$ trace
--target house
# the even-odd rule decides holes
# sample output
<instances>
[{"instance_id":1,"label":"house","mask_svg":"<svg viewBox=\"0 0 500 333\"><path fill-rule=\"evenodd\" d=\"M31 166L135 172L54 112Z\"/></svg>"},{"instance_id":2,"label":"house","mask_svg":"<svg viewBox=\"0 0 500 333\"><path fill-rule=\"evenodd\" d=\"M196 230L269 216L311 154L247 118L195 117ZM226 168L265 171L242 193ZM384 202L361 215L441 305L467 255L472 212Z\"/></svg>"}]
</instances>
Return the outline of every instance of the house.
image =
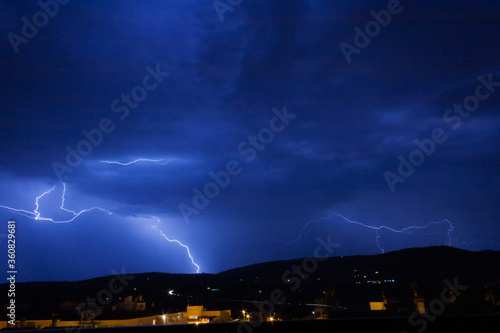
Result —
<instances>
[{"instance_id":1,"label":"house","mask_svg":"<svg viewBox=\"0 0 500 333\"><path fill-rule=\"evenodd\" d=\"M112 308L112 309L117 311L132 312L144 311L146 308L146 303L143 299L142 295L139 295L139 296L132 297L134 296L129 296L125 297L124 301L119 303L116 303Z\"/></svg>"}]
</instances>

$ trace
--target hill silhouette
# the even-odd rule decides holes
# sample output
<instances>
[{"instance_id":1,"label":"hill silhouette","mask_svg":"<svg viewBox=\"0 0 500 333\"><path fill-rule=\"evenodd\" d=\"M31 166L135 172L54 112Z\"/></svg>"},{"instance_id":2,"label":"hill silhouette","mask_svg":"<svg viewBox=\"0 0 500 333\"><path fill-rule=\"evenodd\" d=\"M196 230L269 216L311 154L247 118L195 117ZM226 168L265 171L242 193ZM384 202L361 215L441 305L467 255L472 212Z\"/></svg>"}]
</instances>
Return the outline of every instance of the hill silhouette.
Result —
<instances>
[{"instance_id":1,"label":"hill silhouette","mask_svg":"<svg viewBox=\"0 0 500 333\"><path fill-rule=\"evenodd\" d=\"M493 311L499 307L487 301L486 295L489 291L494 294L499 293L500 269L500 251L485 251L475 252L444 246L412 248L375 255L364 255L337 257L331 257L312 266L313 260L305 258L260 263L211 274L129 273L126 286L103 304L103 317L128 316L112 310L113 305L123 301L125 297L142 295L146 303L146 310L141 314L184 311L187 304L202 304L208 308L230 308L236 312L253 306L250 302L263 302L272 299L273 291L279 290L285 302L273 305L283 317L297 318L314 311L314 305L319 303L339 315L351 311L368 311L369 301L382 301L384 295L398 312L413 312L413 291L411 286L416 286L419 294L427 302L439 296L445 285L445 280L466 286L466 290L458 297L456 303L449 307L471 312ZM100 291L109 289L110 281L117 279L111 275L86 280L69 282L29 282L16 284L16 301L19 315L30 319L49 318L54 314L67 318L76 318L77 314L74 308L64 308L60 305L64 302L78 304L97 297ZM7 294L8 284L1 284L0 293Z\"/></svg>"}]
</instances>

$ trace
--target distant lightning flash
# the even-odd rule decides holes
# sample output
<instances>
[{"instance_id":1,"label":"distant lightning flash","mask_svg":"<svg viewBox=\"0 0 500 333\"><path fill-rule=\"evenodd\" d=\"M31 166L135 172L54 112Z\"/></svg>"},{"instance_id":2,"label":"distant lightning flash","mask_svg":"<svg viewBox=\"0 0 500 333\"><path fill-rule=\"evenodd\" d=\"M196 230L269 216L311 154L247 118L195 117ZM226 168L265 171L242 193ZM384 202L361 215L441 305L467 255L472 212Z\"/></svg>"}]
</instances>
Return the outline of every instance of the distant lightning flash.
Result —
<instances>
[{"instance_id":1,"label":"distant lightning flash","mask_svg":"<svg viewBox=\"0 0 500 333\"><path fill-rule=\"evenodd\" d=\"M435 222L431 222L423 226L410 226L400 229L395 229L384 225L380 226L369 225L356 221L351 220L342 215L335 212L333 212L327 218L323 218L320 220L311 220L300 230L299 235L296 240L291 243L297 243L301 238L303 233L308 227L312 223L320 223L324 220L329 219L332 214L333 214L341 218L346 222L360 226L370 229L375 230L375 239L378 247L383 254L386 251L381 246L379 241L380 237L379 231L384 229L390 231L397 233L403 233L409 230L416 229L425 229L432 225L437 225L446 223L450 226L447 231L448 239L448 246L451 246L452 240L451 232L454 228L453 224L447 219Z\"/></svg>"},{"instance_id":2,"label":"distant lightning flash","mask_svg":"<svg viewBox=\"0 0 500 333\"><path fill-rule=\"evenodd\" d=\"M200 269L199 265L196 264L190 252L190 251L189 247L183 244L179 241L175 239L169 239L158 227L160 220L160 219L155 216L152 217L157 221L157 224L153 226L151 226L151 228L159 232L166 240L170 242L174 242L181 246L185 248L190 259L192 263L197 269L196 273L199 273Z\"/></svg>"},{"instance_id":3,"label":"distant lightning flash","mask_svg":"<svg viewBox=\"0 0 500 333\"><path fill-rule=\"evenodd\" d=\"M66 190L66 184L62 182L63 188L63 192L62 192L60 209L72 214L71 218L67 220L55 220L51 218L41 216L41 213L39 212L40 206L39 200L50 193L55 189L55 186L48 190L44 192L39 196L35 200L35 207L34 211L29 211L21 209L18 209L2 205L0 205L1 208L4 208L19 215L27 217L35 220L42 221L49 221L55 223L67 223L71 222L81 215L81 214L95 210L99 210L107 213L111 215L111 212L99 207L94 207L87 209L82 210L78 212L65 208L64 206Z\"/></svg>"},{"instance_id":4,"label":"distant lightning flash","mask_svg":"<svg viewBox=\"0 0 500 333\"><path fill-rule=\"evenodd\" d=\"M373 226L364 224L360 222L354 221L347 218L340 214L334 212L332 213L340 217L349 223L359 225L371 229L376 230L376 241L378 246L382 253L386 251L380 246L379 237L380 239L379 230L385 229L397 233L403 233L409 230L414 229L424 229L432 225L436 225L444 223L448 223L449 227L447 231L448 239L448 246L451 246L452 239L451 238L451 232L454 228L453 224L449 220L445 219L435 222L431 222L423 226L410 226L400 229L394 229L390 227L384 226Z\"/></svg>"},{"instance_id":5,"label":"distant lightning flash","mask_svg":"<svg viewBox=\"0 0 500 333\"><path fill-rule=\"evenodd\" d=\"M150 159L137 159L133 161L124 163L120 162L112 161L101 160L100 162L110 164L116 164L124 166L127 166L135 163L142 162L150 162L155 163L161 165L166 165L176 159L177 158L173 158L168 160L166 159L156 159L158 160Z\"/></svg>"}]
</instances>

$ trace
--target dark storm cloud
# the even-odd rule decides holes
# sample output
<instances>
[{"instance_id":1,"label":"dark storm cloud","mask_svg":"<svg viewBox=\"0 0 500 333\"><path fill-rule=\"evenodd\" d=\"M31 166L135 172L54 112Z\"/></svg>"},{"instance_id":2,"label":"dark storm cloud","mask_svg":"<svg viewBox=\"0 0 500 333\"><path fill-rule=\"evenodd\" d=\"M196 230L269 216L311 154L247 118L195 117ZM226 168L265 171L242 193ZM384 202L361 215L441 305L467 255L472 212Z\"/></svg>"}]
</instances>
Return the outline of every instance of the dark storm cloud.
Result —
<instances>
[{"instance_id":1,"label":"dark storm cloud","mask_svg":"<svg viewBox=\"0 0 500 333\"><path fill-rule=\"evenodd\" d=\"M338 45L342 42L353 43L356 26L363 28L373 18L370 12L387 8L388 1L353 1L336 4L329 1L246 1L225 14L222 23L210 1L141 2L137 1L69 1L28 43L19 45L19 54L14 53L7 38L1 38L1 164L3 184L1 204L34 210L33 198L59 183L51 165L56 160L64 165L68 146L74 149L85 137L81 131L96 129L103 118L109 118L115 127L67 176L68 202L83 210L91 205L107 205L119 217L98 216L102 224L116 225L120 218L159 215L170 230L192 242L212 271L259 261L286 258L288 246L282 244L295 240L303 225L341 208L353 218L371 224L418 225L448 217L456 222L456 245L468 248L461 236L474 229L474 221L482 221L477 240L491 230L497 243L498 182L495 176L499 154L498 137L500 122L498 115L499 87L456 131L443 118L445 111L474 92L480 75L500 81L498 41L494 32L499 29L499 4L489 1L470 3L463 1L400 1L404 9L348 63ZM448 137L404 183L398 183L393 195L384 177L385 170L397 170L399 154L406 158L417 148L414 141L429 138L436 127L444 129ZM194 188L202 189L211 180L209 173L223 170L231 159L239 162L243 170L186 226L178 207L180 203L192 204ZM313 224L304 233L334 233L346 253L372 253L375 245L364 242L374 239L371 231L352 228L334 219ZM268 126L275 107L281 111L285 105L296 116L250 163L238 150L238 145ZM170 73L123 119L112 110L112 102L142 83L148 67ZM2 4L1 36L21 32L22 16L30 18L39 8L36 1ZM231 237L232 250L248 253L221 264L208 255L221 253L227 249L217 240L220 235ZM139 158L176 159L165 165L138 163L129 166L101 163L107 161L129 162ZM470 249L489 248L483 241L469 239ZM310 255L299 246L308 247L305 240L294 247L296 256ZM49 228L64 235L73 232L70 224L63 229ZM387 234L386 242L397 241ZM81 227L90 217L78 222ZM29 188L24 198L22 188Z\"/></svg>"}]
</instances>

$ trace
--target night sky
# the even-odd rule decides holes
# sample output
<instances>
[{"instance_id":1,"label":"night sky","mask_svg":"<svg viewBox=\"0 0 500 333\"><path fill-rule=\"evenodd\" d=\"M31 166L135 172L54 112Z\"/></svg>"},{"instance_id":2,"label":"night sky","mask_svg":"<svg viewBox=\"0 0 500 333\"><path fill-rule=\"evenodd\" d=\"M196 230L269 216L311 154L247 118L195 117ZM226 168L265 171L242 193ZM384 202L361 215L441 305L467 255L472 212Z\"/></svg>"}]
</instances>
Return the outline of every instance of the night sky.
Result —
<instances>
[{"instance_id":1,"label":"night sky","mask_svg":"<svg viewBox=\"0 0 500 333\"><path fill-rule=\"evenodd\" d=\"M46 15L38 1L0 1L0 113L0 219L1 261L7 263L7 220L16 220L17 281L74 280L110 275L111 271L193 273L212 273L261 262L312 256L318 237L340 244L333 255L375 254L411 247L446 245L474 251L500 249L500 139L500 5L498 1L432 0L348 1L306 0L267 1L235 0L108 1L46 0Z\"/></svg>"}]
</instances>

